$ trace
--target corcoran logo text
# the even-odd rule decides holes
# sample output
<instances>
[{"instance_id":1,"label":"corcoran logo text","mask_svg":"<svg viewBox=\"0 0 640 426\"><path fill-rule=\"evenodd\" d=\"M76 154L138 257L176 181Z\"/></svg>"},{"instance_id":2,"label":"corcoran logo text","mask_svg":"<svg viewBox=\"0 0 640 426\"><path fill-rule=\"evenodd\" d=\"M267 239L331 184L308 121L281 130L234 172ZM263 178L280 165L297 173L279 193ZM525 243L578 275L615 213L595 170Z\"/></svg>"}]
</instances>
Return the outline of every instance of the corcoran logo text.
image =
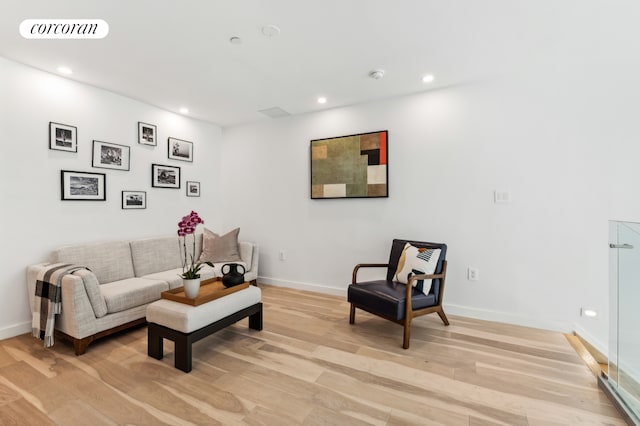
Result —
<instances>
[{"instance_id":1,"label":"corcoran logo text","mask_svg":"<svg viewBox=\"0 0 640 426\"><path fill-rule=\"evenodd\" d=\"M22 37L29 39L101 39L107 36L109 29L108 23L100 19L26 19L19 25L19 30Z\"/></svg>"}]
</instances>

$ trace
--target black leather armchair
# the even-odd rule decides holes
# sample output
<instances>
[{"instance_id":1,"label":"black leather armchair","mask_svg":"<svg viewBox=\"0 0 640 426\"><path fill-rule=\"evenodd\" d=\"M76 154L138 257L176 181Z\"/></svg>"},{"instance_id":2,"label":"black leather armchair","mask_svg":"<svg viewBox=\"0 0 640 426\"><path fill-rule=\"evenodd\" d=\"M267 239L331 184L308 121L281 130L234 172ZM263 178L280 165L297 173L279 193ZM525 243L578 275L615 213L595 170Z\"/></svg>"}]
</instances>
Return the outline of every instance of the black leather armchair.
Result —
<instances>
[{"instance_id":1,"label":"black leather armchair","mask_svg":"<svg viewBox=\"0 0 640 426\"><path fill-rule=\"evenodd\" d=\"M354 267L352 278L352 283L348 288L348 301L350 305L350 325L355 323L355 309L358 308L388 320L404 325L403 349L409 349L411 322L413 318L432 313L437 313L445 325L450 325L442 307L443 296L447 265L446 256L447 248L446 244L394 239L388 264L359 264ZM441 250L437 265L434 273L429 275L414 275L410 277L407 285L394 280L401 254L407 242L416 247ZM386 279L357 283L357 275L359 268L386 267L387 271ZM433 279L431 289L427 295L413 286L413 281Z\"/></svg>"}]
</instances>

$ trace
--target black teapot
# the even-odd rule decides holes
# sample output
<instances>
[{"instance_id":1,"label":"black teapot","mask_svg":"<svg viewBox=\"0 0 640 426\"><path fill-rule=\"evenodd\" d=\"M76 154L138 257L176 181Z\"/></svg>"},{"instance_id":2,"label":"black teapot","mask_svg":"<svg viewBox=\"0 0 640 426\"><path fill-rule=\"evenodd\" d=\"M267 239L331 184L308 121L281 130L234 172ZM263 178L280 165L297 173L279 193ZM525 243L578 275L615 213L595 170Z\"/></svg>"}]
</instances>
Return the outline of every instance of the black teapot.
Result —
<instances>
[{"instance_id":1,"label":"black teapot","mask_svg":"<svg viewBox=\"0 0 640 426\"><path fill-rule=\"evenodd\" d=\"M244 275L246 271L243 265L234 263L231 263L222 265L221 271L223 275L222 280L223 285L228 288L241 284L245 282ZM238 272L238 267L242 268L242 272ZM228 267L228 271L226 273L224 269Z\"/></svg>"}]
</instances>

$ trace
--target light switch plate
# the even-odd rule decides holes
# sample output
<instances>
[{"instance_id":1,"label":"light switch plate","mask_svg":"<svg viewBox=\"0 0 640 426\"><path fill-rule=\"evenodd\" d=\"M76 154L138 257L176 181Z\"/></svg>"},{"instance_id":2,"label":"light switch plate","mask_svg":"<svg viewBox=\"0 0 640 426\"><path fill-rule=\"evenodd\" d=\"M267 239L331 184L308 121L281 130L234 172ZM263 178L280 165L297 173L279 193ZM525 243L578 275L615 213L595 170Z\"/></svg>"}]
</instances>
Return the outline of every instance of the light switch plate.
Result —
<instances>
[{"instance_id":1,"label":"light switch plate","mask_svg":"<svg viewBox=\"0 0 640 426\"><path fill-rule=\"evenodd\" d=\"M494 203L497 204L505 204L510 203L511 200L511 196L509 191L503 191L495 190L494 193Z\"/></svg>"}]
</instances>

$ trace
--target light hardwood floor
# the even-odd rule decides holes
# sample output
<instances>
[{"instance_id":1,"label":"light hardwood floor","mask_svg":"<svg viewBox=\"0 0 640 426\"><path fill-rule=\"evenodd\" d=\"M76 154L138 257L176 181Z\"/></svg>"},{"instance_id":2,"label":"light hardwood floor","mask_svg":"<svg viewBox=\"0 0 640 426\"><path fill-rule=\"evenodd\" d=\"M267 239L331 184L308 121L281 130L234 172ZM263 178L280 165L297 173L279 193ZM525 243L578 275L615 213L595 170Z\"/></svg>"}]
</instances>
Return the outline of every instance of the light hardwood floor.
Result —
<instances>
[{"instance_id":1,"label":"light hardwood floor","mask_svg":"<svg viewBox=\"0 0 640 426\"><path fill-rule=\"evenodd\" d=\"M70 345L60 341L51 349L43 349L40 342L27 334L0 342L0 424L37 425L162 425L220 424L279 425L399 425L403 424L500 425L625 425L605 395L597 388L596 379L561 333L450 316L451 325L445 328L436 314L415 319L410 350L401 349L402 327L357 310L355 325L348 325L348 305L343 298L262 285L264 308L264 331L248 330L247 319L194 344L194 369L189 375L173 368L173 345L165 340L165 358L161 361L147 357L146 326L91 344L86 354L76 358Z\"/></svg>"}]
</instances>

